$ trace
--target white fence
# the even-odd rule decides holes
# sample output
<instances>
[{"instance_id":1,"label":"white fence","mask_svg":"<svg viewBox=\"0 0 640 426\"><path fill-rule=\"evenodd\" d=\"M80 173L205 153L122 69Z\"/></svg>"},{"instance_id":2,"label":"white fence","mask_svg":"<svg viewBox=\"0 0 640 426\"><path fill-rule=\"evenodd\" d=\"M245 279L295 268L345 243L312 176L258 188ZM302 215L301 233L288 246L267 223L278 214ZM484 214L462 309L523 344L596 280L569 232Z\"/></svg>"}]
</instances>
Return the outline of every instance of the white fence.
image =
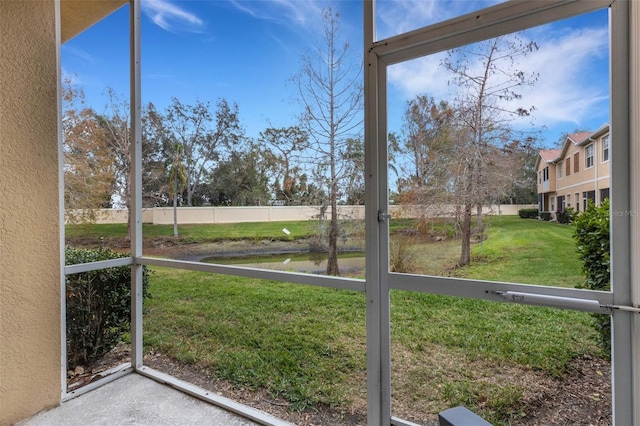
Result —
<instances>
[{"instance_id":1,"label":"white fence","mask_svg":"<svg viewBox=\"0 0 640 426\"><path fill-rule=\"evenodd\" d=\"M178 224L207 224L253 222L314 220L321 215L321 206L258 206L254 207L178 207L177 212ZM389 213L395 218L440 217L451 217L455 215L455 207L446 205L420 206L392 205ZM142 215L142 222L158 225L167 224L173 224L173 207L144 209ZM96 223L102 224L113 223L126 223L128 215L127 209L102 209L96 212ZM519 209L528 208L537 208L536 204L529 205L498 205L483 207L483 215L517 215ZM338 214L342 218L364 219L364 206L338 206ZM324 214L328 219L331 209L327 209Z\"/></svg>"}]
</instances>

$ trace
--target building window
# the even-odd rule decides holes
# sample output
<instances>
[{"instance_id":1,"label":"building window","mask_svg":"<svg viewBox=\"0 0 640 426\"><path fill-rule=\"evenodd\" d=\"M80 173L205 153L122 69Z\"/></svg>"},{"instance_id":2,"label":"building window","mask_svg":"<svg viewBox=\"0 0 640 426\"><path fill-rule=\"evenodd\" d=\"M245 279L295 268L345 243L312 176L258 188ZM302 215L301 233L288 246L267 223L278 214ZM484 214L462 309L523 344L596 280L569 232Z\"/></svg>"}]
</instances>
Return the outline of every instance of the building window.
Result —
<instances>
[{"instance_id":1,"label":"building window","mask_svg":"<svg viewBox=\"0 0 640 426\"><path fill-rule=\"evenodd\" d=\"M603 160L601 161L605 162L609 160L609 136L607 135L608 136L604 136L602 140L603 144Z\"/></svg>"},{"instance_id":2,"label":"building window","mask_svg":"<svg viewBox=\"0 0 640 426\"><path fill-rule=\"evenodd\" d=\"M609 198L609 188L603 188L605 189L600 189L600 202L602 203L605 199Z\"/></svg>"},{"instance_id":3,"label":"building window","mask_svg":"<svg viewBox=\"0 0 640 426\"><path fill-rule=\"evenodd\" d=\"M566 176L569 176L571 173L571 160L572 159L568 158L566 160Z\"/></svg>"},{"instance_id":4,"label":"building window","mask_svg":"<svg viewBox=\"0 0 640 426\"><path fill-rule=\"evenodd\" d=\"M565 198L564 196L561 196L557 197L557 211L561 212L562 211L565 209Z\"/></svg>"},{"instance_id":5,"label":"building window","mask_svg":"<svg viewBox=\"0 0 640 426\"><path fill-rule=\"evenodd\" d=\"M549 167L545 167L543 170L543 181L545 182L549 180Z\"/></svg>"},{"instance_id":6,"label":"building window","mask_svg":"<svg viewBox=\"0 0 640 426\"><path fill-rule=\"evenodd\" d=\"M586 154L586 159L585 168L589 168L593 166L594 164L594 147L592 143L591 145L587 146L585 150Z\"/></svg>"},{"instance_id":7,"label":"building window","mask_svg":"<svg viewBox=\"0 0 640 426\"><path fill-rule=\"evenodd\" d=\"M566 205L567 207L571 207L571 194L567 194L566 197Z\"/></svg>"},{"instance_id":8,"label":"building window","mask_svg":"<svg viewBox=\"0 0 640 426\"><path fill-rule=\"evenodd\" d=\"M563 168L562 164L559 164L557 168L557 176L559 179L563 177Z\"/></svg>"},{"instance_id":9,"label":"building window","mask_svg":"<svg viewBox=\"0 0 640 426\"><path fill-rule=\"evenodd\" d=\"M579 171L579 152L576 152L574 155L574 173L578 173Z\"/></svg>"},{"instance_id":10,"label":"building window","mask_svg":"<svg viewBox=\"0 0 640 426\"><path fill-rule=\"evenodd\" d=\"M595 203L595 191L586 191L588 192L583 192L583 210L586 210L588 206L588 201Z\"/></svg>"},{"instance_id":11,"label":"building window","mask_svg":"<svg viewBox=\"0 0 640 426\"><path fill-rule=\"evenodd\" d=\"M575 193L575 207L577 212L581 211L580 210L580 193Z\"/></svg>"}]
</instances>

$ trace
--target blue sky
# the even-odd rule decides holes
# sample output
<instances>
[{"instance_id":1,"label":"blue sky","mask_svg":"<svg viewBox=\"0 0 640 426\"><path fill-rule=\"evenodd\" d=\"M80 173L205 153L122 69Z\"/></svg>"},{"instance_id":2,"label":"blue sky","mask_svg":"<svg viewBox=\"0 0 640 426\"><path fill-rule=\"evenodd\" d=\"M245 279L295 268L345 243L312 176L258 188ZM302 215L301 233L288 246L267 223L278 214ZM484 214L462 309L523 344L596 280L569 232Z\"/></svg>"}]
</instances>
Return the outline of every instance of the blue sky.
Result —
<instances>
[{"instance_id":1,"label":"blue sky","mask_svg":"<svg viewBox=\"0 0 640 426\"><path fill-rule=\"evenodd\" d=\"M279 127L293 125L301 109L295 101L296 92L289 80L300 68L300 58L321 44L321 10L332 3L312 0L234 0L228 1L142 0L142 91L143 103L152 102L162 111L174 96L188 104L197 100L214 102L220 97L239 104L241 121L249 136L255 137L268 126ZM550 145L563 133L579 129L594 130L608 121L608 20L606 10L527 31L523 37L536 41L541 49L520 64L522 68L539 73L539 80L535 87L523 91L522 105L535 105L534 122ZM62 46L62 71L84 90L89 104L99 111L104 109L106 89L111 86L122 98L128 97L128 7L126 6ZM377 7L378 39L397 34L491 5L496 2L463 0L382 0ZM438 64L441 56L434 55L389 68L389 99L390 129L399 130L400 117L404 103L419 94L427 94L437 99L447 99L452 96L446 84L448 77ZM355 59L362 55L362 2L353 0L333 1L341 16L341 36L349 40Z\"/></svg>"}]
</instances>

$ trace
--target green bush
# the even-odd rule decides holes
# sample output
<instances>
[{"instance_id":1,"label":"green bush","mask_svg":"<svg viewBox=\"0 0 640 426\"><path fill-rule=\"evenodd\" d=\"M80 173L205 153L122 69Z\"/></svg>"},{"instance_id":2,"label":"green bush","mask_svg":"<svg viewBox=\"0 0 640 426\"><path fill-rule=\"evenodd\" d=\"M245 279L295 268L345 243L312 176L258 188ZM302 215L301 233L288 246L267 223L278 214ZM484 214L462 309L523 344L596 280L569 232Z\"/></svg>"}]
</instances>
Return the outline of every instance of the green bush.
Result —
<instances>
[{"instance_id":1,"label":"green bush","mask_svg":"<svg viewBox=\"0 0 640 426\"><path fill-rule=\"evenodd\" d=\"M593 202L589 201L587 209L575 219L576 228L574 236L577 246L577 250L583 263L583 271L586 276L586 284L580 287L595 290L610 291L610 221L609 200L607 199L597 208ZM611 345L611 326L610 315L593 314L595 328L598 333L598 343L606 354L610 354Z\"/></svg>"},{"instance_id":2,"label":"green bush","mask_svg":"<svg viewBox=\"0 0 640 426\"><path fill-rule=\"evenodd\" d=\"M99 359L113 348L121 340L123 333L130 331L130 304L131 266L121 266L99 270L67 275L66 284L67 369L71 369L78 365L87 365ZM70 265L128 257L103 247L96 250L67 248L65 252L65 264ZM143 297L147 297L148 271L143 267Z\"/></svg>"},{"instance_id":3,"label":"green bush","mask_svg":"<svg viewBox=\"0 0 640 426\"><path fill-rule=\"evenodd\" d=\"M558 222L559 223L564 224L568 224L573 223L577 215L577 214L573 208L569 207L567 207L567 208L560 211L556 212L556 218Z\"/></svg>"},{"instance_id":4,"label":"green bush","mask_svg":"<svg viewBox=\"0 0 640 426\"><path fill-rule=\"evenodd\" d=\"M536 219L538 216L538 210L534 208L532 209L522 209L518 210L519 217L522 218L527 218Z\"/></svg>"},{"instance_id":5,"label":"green bush","mask_svg":"<svg viewBox=\"0 0 640 426\"><path fill-rule=\"evenodd\" d=\"M546 221L550 221L552 216L551 217L551 212L543 211L544 212L540 212L540 217L541 219Z\"/></svg>"}]
</instances>

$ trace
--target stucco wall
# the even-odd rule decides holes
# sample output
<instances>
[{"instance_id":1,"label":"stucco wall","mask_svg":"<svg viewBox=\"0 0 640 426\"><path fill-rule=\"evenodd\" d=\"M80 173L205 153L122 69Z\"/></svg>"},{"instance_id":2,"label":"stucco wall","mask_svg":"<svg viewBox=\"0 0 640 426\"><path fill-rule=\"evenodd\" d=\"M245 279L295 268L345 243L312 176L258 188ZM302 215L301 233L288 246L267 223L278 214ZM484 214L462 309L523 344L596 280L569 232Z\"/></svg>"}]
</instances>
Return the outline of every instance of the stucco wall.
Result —
<instances>
[{"instance_id":1,"label":"stucco wall","mask_svg":"<svg viewBox=\"0 0 640 426\"><path fill-rule=\"evenodd\" d=\"M204 224L227 223L281 221L291 221L312 220L317 218L321 210L320 206L261 206L257 207L179 207L177 213L178 224ZM455 206L448 206L434 205L429 207L392 205L390 209L391 216L400 218L421 217L427 214L434 217L445 216L451 216L455 214ZM142 219L144 223L150 223L156 225L168 225L173 224L173 208L152 208L143 210ZM117 209L102 209L96 213L96 223L103 224L126 223L127 219L127 210ZM528 208L537 208L536 204L528 205L499 205L485 206L482 211L486 215L517 215L519 209ZM338 213L340 218L364 219L364 206L338 206ZM330 209L326 210L325 217L329 217Z\"/></svg>"},{"instance_id":2,"label":"stucco wall","mask_svg":"<svg viewBox=\"0 0 640 426\"><path fill-rule=\"evenodd\" d=\"M34 1L0 1L0 94L0 183L2 199L0 203L0 425L8 425L59 403L61 394L60 344L60 260L58 200L55 12L53 0ZM16 214L15 206L20 208L20 214Z\"/></svg>"}]
</instances>

